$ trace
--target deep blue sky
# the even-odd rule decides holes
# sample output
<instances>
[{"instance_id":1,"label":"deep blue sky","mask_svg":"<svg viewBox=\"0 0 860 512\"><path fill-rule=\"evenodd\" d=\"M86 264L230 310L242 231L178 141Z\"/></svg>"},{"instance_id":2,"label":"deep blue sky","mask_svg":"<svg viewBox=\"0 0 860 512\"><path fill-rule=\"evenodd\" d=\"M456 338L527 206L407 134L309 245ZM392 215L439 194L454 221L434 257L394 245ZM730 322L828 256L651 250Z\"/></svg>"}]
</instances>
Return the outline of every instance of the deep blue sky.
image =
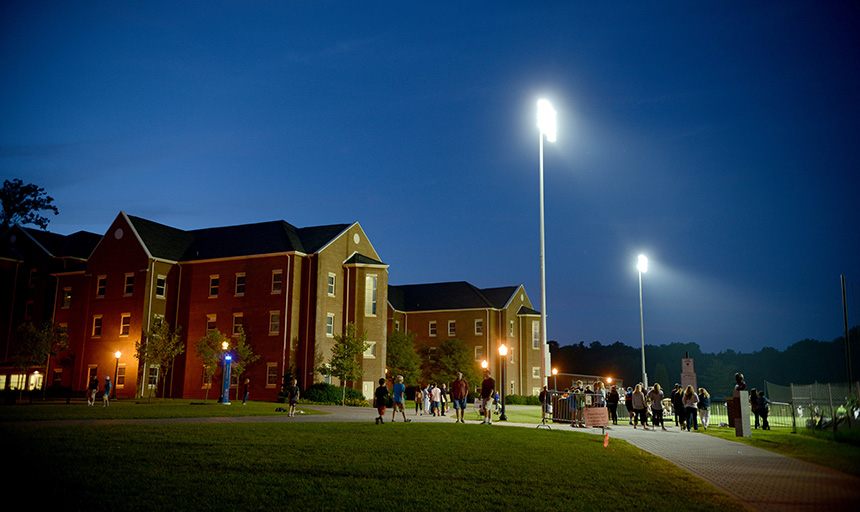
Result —
<instances>
[{"instance_id":1,"label":"deep blue sky","mask_svg":"<svg viewBox=\"0 0 860 512\"><path fill-rule=\"evenodd\" d=\"M636 255L648 254L652 268L644 277L646 343L696 342L706 351L782 348L804 338L830 340L842 334L841 273L860 291L860 209L858 205L860 146L860 7L857 2L436 2L417 7L397 2L5 2L0 5L0 178L19 178L45 187L61 211L48 228L63 235L81 230L103 233L119 211L186 229L283 219L299 227L358 221L389 268L391 285L466 280L481 288L522 284L539 308L538 140L534 103L544 96L558 109L559 141L545 147L548 335L563 344L594 341L639 344L639 305ZM860 322L852 301L852 325Z\"/></svg>"}]
</instances>

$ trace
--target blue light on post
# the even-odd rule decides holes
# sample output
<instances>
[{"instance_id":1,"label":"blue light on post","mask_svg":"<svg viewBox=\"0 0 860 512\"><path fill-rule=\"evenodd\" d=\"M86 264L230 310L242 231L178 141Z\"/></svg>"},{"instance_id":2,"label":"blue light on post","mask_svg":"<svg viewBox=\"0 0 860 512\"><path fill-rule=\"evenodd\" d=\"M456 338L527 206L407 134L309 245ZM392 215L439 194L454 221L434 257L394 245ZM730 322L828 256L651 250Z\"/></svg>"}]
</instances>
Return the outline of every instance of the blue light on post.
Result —
<instances>
[{"instance_id":1,"label":"blue light on post","mask_svg":"<svg viewBox=\"0 0 860 512\"><path fill-rule=\"evenodd\" d=\"M229 391L231 376L231 366L232 356L228 354L225 354L224 361L224 374L223 379L221 396L218 402L220 404L226 405L230 405L229 398Z\"/></svg>"}]
</instances>

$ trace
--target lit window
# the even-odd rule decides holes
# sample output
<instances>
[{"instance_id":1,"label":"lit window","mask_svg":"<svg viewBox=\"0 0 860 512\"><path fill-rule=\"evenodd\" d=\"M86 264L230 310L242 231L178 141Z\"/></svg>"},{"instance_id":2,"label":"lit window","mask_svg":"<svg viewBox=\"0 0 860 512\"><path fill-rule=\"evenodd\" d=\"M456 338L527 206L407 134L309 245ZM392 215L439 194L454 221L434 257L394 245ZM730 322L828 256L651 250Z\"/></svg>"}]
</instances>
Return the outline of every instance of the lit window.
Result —
<instances>
[{"instance_id":1,"label":"lit window","mask_svg":"<svg viewBox=\"0 0 860 512\"><path fill-rule=\"evenodd\" d=\"M162 275L158 275L156 281L156 298L164 298L166 294L166 276Z\"/></svg>"},{"instance_id":2,"label":"lit window","mask_svg":"<svg viewBox=\"0 0 860 512\"><path fill-rule=\"evenodd\" d=\"M449 321L448 322L448 336L455 336L456 334L456 321L452 320L451 320Z\"/></svg>"},{"instance_id":3,"label":"lit window","mask_svg":"<svg viewBox=\"0 0 860 512\"><path fill-rule=\"evenodd\" d=\"M209 281L209 297L214 298L218 296L219 288L219 275L211 275Z\"/></svg>"},{"instance_id":4,"label":"lit window","mask_svg":"<svg viewBox=\"0 0 860 512\"><path fill-rule=\"evenodd\" d=\"M366 342L367 347L363 354L364 359L365 358L376 358L376 342Z\"/></svg>"},{"instance_id":5,"label":"lit window","mask_svg":"<svg viewBox=\"0 0 860 512\"><path fill-rule=\"evenodd\" d=\"M478 319L480 320L475 320L475 335L482 335L483 333L483 320Z\"/></svg>"},{"instance_id":6,"label":"lit window","mask_svg":"<svg viewBox=\"0 0 860 512\"><path fill-rule=\"evenodd\" d=\"M271 293L276 294L281 293L282 287L283 275L281 270L273 270L272 273L272 280Z\"/></svg>"},{"instance_id":7,"label":"lit window","mask_svg":"<svg viewBox=\"0 0 860 512\"><path fill-rule=\"evenodd\" d=\"M125 274L124 287L124 296L129 296L133 294L134 282L134 273L129 273Z\"/></svg>"},{"instance_id":8,"label":"lit window","mask_svg":"<svg viewBox=\"0 0 860 512\"><path fill-rule=\"evenodd\" d=\"M125 382L126 364L122 363L117 366L116 386L118 389L124 387Z\"/></svg>"},{"instance_id":9,"label":"lit window","mask_svg":"<svg viewBox=\"0 0 860 512\"><path fill-rule=\"evenodd\" d=\"M269 334L278 334L280 326L280 311L269 311Z\"/></svg>"},{"instance_id":10,"label":"lit window","mask_svg":"<svg viewBox=\"0 0 860 512\"><path fill-rule=\"evenodd\" d=\"M121 325L120 336L128 336L130 332L130 328L131 316L129 313L126 313L121 315Z\"/></svg>"},{"instance_id":11,"label":"lit window","mask_svg":"<svg viewBox=\"0 0 860 512\"><path fill-rule=\"evenodd\" d=\"M96 338L100 337L102 328L102 315L94 315L93 320L92 337Z\"/></svg>"},{"instance_id":12,"label":"lit window","mask_svg":"<svg viewBox=\"0 0 860 512\"><path fill-rule=\"evenodd\" d=\"M540 323L536 321L532 323L532 335L533 349L540 349Z\"/></svg>"},{"instance_id":13,"label":"lit window","mask_svg":"<svg viewBox=\"0 0 860 512\"><path fill-rule=\"evenodd\" d=\"M377 312L377 276L367 276L365 280L365 316L376 316Z\"/></svg>"},{"instance_id":14,"label":"lit window","mask_svg":"<svg viewBox=\"0 0 860 512\"><path fill-rule=\"evenodd\" d=\"M245 273L237 273L235 277L235 296L243 296L245 292Z\"/></svg>"},{"instance_id":15,"label":"lit window","mask_svg":"<svg viewBox=\"0 0 860 512\"><path fill-rule=\"evenodd\" d=\"M62 297L61 308L65 309L70 307L71 299L71 287L64 287L62 293Z\"/></svg>"},{"instance_id":16,"label":"lit window","mask_svg":"<svg viewBox=\"0 0 860 512\"><path fill-rule=\"evenodd\" d=\"M106 276L98 276L97 281L97 286L96 297L102 298L105 296L106 286Z\"/></svg>"},{"instance_id":17,"label":"lit window","mask_svg":"<svg viewBox=\"0 0 860 512\"><path fill-rule=\"evenodd\" d=\"M430 321L429 324L429 336L435 337L437 334L437 322L435 321Z\"/></svg>"},{"instance_id":18,"label":"lit window","mask_svg":"<svg viewBox=\"0 0 860 512\"><path fill-rule=\"evenodd\" d=\"M217 315L215 314L207 314L206 328L206 332L210 332L216 328L216 323Z\"/></svg>"}]
</instances>

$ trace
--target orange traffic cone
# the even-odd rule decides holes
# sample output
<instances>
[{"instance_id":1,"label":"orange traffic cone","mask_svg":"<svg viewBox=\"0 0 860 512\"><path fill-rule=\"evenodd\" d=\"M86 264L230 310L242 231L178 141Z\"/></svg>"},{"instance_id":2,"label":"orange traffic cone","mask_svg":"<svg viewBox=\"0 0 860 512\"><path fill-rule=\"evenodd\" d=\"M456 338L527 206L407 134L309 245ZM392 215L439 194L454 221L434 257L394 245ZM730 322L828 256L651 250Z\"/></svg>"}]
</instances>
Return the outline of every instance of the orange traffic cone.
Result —
<instances>
[{"instance_id":1,"label":"orange traffic cone","mask_svg":"<svg viewBox=\"0 0 860 512\"><path fill-rule=\"evenodd\" d=\"M609 445L609 436L607 432L605 435L604 444L603 442L604 447L608 447Z\"/></svg>"}]
</instances>

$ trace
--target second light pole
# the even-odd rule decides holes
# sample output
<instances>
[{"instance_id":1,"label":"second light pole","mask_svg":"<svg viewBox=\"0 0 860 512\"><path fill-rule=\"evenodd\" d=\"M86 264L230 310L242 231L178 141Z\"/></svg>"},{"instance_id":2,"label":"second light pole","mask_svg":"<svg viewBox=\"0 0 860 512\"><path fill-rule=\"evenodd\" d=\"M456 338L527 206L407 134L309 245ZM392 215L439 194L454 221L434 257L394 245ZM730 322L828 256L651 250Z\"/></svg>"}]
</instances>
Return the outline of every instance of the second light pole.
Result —
<instances>
[{"instance_id":1,"label":"second light pole","mask_svg":"<svg viewBox=\"0 0 860 512\"><path fill-rule=\"evenodd\" d=\"M499 345L500 360L501 364L501 385L500 389L501 409L499 421L507 421L505 409L505 402L506 362L506 356L509 348L504 344Z\"/></svg>"},{"instance_id":2,"label":"second light pole","mask_svg":"<svg viewBox=\"0 0 860 512\"><path fill-rule=\"evenodd\" d=\"M645 363L644 327L643 293L642 292L642 274L647 273L648 267L648 261L647 257L643 255L639 255L638 258L637 268L639 272L639 287L640 309L641 348L642 377L642 381L645 388L644 393L648 386L648 382Z\"/></svg>"},{"instance_id":3,"label":"second light pole","mask_svg":"<svg viewBox=\"0 0 860 512\"><path fill-rule=\"evenodd\" d=\"M541 375L542 385L548 385L548 370L546 316L546 291L545 268L545 237L544 214L544 182L543 147L544 135L549 142L556 142L557 133L556 112L548 100L542 99L537 102L537 117L539 132L539 162L540 172L539 176L540 186L540 274L541 296L541 318L540 325Z\"/></svg>"}]
</instances>

